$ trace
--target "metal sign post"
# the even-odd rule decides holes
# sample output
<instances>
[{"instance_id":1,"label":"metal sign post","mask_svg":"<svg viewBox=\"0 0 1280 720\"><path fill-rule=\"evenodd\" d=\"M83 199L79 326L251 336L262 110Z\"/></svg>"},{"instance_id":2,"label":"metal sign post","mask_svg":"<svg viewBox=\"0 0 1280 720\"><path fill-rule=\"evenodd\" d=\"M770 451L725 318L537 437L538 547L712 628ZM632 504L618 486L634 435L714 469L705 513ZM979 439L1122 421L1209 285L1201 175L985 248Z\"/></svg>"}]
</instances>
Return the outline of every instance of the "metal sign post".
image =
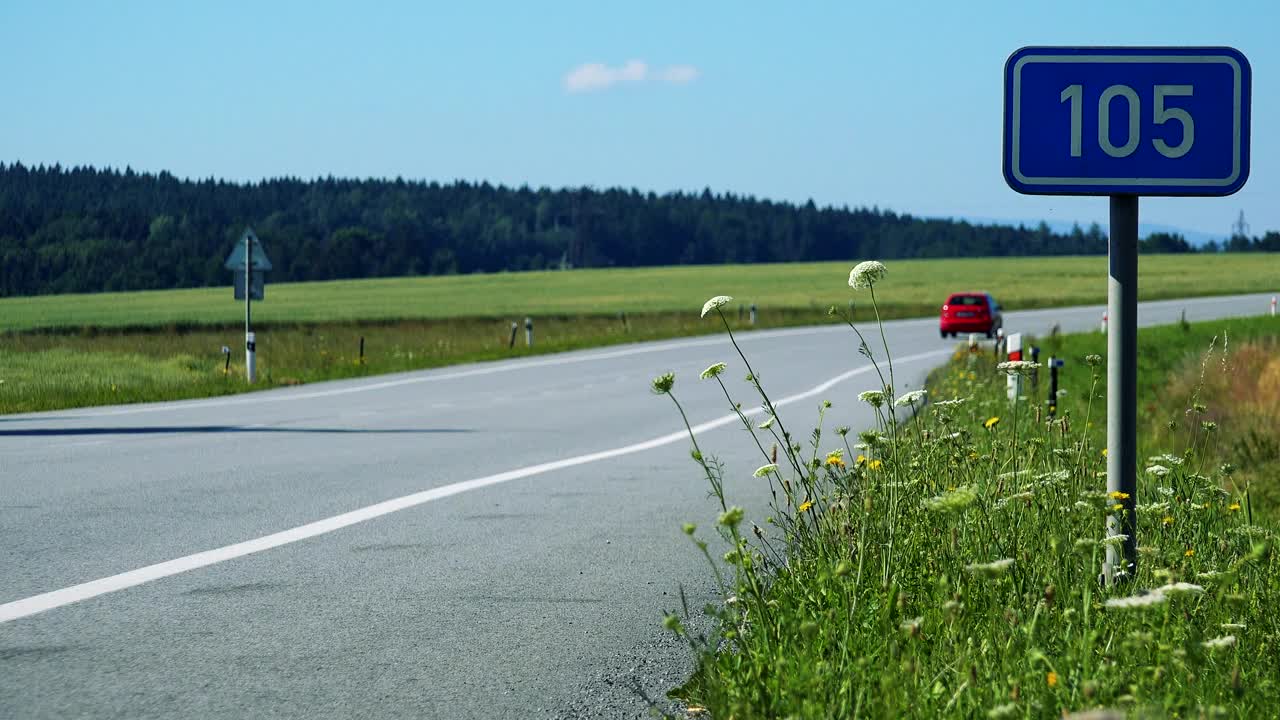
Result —
<instances>
[{"instance_id":1,"label":"metal sign post","mask_svg":"<svg viewBox=\"0 0 1280 720\"><path fill-rule=\"evenodd\" d=\"M251 304L253 299L263 300L265 296L265 271L271 270L272 266L256 236L251 229L246 229L242 239L242 243L238 243L226 260L224 267L233 271L234 297L245 301L245 332L246 376L249 383L256 382L256 336L252 330L251 315Z\"/></svg>"},{"instance_id":2,"label":"metal sign post","mask_svg":"<svg viewBox=\"0 0 1280 720\"><path fill-rule=\"evenodd\" d=\"M1108 546L1103 579L1111 585L1136 572L1136 418L1138 209L1140 196L1224 196L1238 191L1249 175L1251 69L1245 56L1232 48L1168 48L1026 47L1012 54L1005 65L1003 172L1009 186L1023 194L1094 195L1110 197L1108 308L1101 325L1108 336L1108 432L1107 488L1116 511L1107 517L1108 536L1125 535L1122 543Z\"/></svg>"}]
</instances>

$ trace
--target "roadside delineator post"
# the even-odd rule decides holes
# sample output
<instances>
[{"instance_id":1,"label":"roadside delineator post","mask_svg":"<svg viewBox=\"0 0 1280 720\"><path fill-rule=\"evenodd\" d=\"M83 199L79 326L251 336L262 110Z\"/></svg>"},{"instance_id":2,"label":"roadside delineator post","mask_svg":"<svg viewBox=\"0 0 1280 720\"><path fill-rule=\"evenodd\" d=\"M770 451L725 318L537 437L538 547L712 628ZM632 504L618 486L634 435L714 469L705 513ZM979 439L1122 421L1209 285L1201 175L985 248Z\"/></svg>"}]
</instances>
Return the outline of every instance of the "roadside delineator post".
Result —
<instances>
[{"instance_id":1,"label":"roadside delineator post","mask_svg":"<svg viewBox=\"0 0 1280 720\"><path fill-rule=\"evenodd\" d=\"M526 334L526 345L531 348L533 344L533 322L531 317L526 317L524 322Z\"/></svg>"},{"instance_id":2,"label":"roadside delineator post","mask_svg":"<svg viewBox=\"0 0 1280 720\"><path fill-rule=\"evenodd\" d=\"M224 375L229 374L230 352L231 352L229 346L224 345L221 349L224 356Z\"/></svg>"},{"instance_id":3,"label":"roadside delineator post","mask_svg":"<svg viewBox=\"0 0 1280 720\"><path fill-rule=\"evenodd\" d=\"M1277 308L1277 297L1273 295L1270 302L1270 314L1272 317L1276 316Z\"/></svg>"},{"instance_id":4,"label":"roadside delineator post","mask_svg":"<svg viewBox=\"0 0 1280 720\"><path fill-rule=\"evenodd\" d=\"M1049 396L1047 400L1049 418L1056 417L1056 409L1058 404L1059 392L1059 368L1063 367L1064 361L1060 358L1050 357L1048 363L1050 374L1050 381Z\"/></svg>"},{"instance_id":5,"label":"roadside delineator post","mask_svg":"<svg viewBox=\"0 0 1280 720\"><path fill-rule=\"evenodd\" d=\"M509 349L513 349L516 339L518 331L519 324L513 320L510 330Z\"/></svg>"},{"instance_id":6,"label":"roadside delineator post","mask_svg":"<svg viewBox=\"0 0 1280 720\"><path fill-rule=\"evenodd\" d=\"M1007 350L1007 361L1022 361L1021 333L1013 333L1004 337ZM1007 397L1010 402L1017 402L1022 392L1022 374L1010 372L1006 375L1007 391Z\"/></svg>"},{"instance_id":7,"label":"roadside delineator post","mask_svg":"<svg viewBox=\"0 0 1280 720\"><path fill-rule=\"evenodd\" d=\"M757 307L755 303L750 304L750 325L755 325L757 320Z\"/></svg>"}]
</instances>

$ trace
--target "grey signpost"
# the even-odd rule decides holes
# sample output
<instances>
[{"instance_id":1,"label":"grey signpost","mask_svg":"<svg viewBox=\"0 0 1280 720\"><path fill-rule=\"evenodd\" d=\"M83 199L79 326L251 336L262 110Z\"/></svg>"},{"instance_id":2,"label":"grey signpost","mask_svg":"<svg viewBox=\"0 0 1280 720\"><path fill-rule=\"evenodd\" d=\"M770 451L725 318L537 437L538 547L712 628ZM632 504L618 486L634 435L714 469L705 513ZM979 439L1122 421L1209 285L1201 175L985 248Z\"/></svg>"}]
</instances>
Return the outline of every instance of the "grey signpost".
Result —
<instances>
[{"instance_id":1,"label":"grey signpost","mask_svg":"<svg viewBox=\"0 0 1280 720\"><path fill-rule=\"evenodd\" d=\"M253 299L263 300L265 296L265 271L271 270L272 266L253 230L248 227L240 240L226 260L224 267L233 271L234 297L245 301L245 330L246 376L249 383L256 382L256 337L252 330L251 307Z\"/></svg>"},{"instance_id":2,"label":"grey signpost","mask_svg":"<svg viewBox=\"0 0 1280 720\"><path fill-rule=\"evenodd\" d=\"M1117 544L1109 544L1102 575L1109 585L1133 576L1136 570L1137 438L1136 432L1138 228L1140 195L1221 196L1239 191L1249 176L1251 68L1238 50L1220 47L1143 48L1027 47L1012 54L1005 65L1003 170L1007 183L1020 193L1055 195L1104 195L1110 198L1108 309L1107 488L1114 510L1107 518L1107 535L1125 537Z\"/></svg>"}]
</instances>

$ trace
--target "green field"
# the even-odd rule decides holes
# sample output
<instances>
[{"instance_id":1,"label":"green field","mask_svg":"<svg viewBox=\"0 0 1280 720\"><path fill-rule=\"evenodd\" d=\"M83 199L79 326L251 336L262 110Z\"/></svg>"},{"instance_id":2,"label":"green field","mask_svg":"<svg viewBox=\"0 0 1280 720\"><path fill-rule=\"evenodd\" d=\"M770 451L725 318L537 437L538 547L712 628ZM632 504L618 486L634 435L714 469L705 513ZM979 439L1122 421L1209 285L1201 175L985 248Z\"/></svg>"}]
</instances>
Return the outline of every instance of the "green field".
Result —
<instances>
[{"instance_id":1,"label":"green field","mask_svg":"<svg viewBox=\"0 0 1280 720\"><path fill-rule=\"evenodd\" d=\"M852 297L842 281L854 262L694 266L380 279L268 285L266 301L255 306L255 321L268 324L473 317L515 319L525 316L638 314L697 309L710 295L727 294L763 309L817 309L846 304ZM892 279L879 294L882 309L894 316L932 314L950 290L985 289L1011 309L1100 302L1106 298L1107 258L1084 257L906 260L893 262ZM0 330L17 331L39 328L209 326L243 323L243 304L234 301L229 287L147 292L0 298ZM1153 255L1141 259L1140 292L1144 299L1280 290L1280 259L1264 254L1223 254L1219 255Z\"/></svg>"},{"instance_id":2,"label":"green field","mask_svg":"<svg viewBox=\"0 0 1280 720\"><path fill-rule=\"evenodd\" d=\"M273 387L720 331L716 324L699 320L698 312L708 296L725 293L738 298L727 310L736 327L745 328L749 320L738 310L755 302L759 309L758 328L830 322L825 309L834 304L847 311L853 299L857 320L871 319L870 305L845 286L851 262L770 265L700 266L385 279L268 286L266 302L254 303L254 324L258 334L259 382L250 388L243 380L243 303L232 300L230 288L0 299L0 414L98 405L196 398ZM1066 257L900 261L893 263L891 280L877 291L883 318L932 316L949 290L986 288L1009 309L1103 302L1106 295L1106 258ZM1277 262L1267 254L1152 256L1143 259L1141 286L1144 299L1270 290L1277 282ZM527 316L535 319L535 346L526 349L521 328L515 348L509 348L510 324ZM232 349L229 372L224 373L223 345ZM366 342L364 360L359 353L361 338Z\"/></svg>"}]
</instances>

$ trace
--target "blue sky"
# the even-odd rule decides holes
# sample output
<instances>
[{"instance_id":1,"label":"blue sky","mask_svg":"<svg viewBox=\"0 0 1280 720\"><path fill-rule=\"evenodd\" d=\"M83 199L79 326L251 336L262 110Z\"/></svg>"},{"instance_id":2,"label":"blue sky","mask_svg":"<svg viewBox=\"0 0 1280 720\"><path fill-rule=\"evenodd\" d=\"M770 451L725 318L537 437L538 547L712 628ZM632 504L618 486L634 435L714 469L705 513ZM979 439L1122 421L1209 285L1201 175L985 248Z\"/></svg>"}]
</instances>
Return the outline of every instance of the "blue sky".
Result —
<instances>
[{"instance_id":1,"label":"blue sky","mask_svg":"<svg viewBox=\"0 0 1280 720\"><path fill-rule=\"evenodd\" d=\"M0 53L5 103L0 116L0 160L169 170L179 176L248 180L279 176L364 176L559 186L624 186L656 191L712 189L781 200L886 207L919 215L1106 222L1106 199L1020 196L1005 186L1000 169L1002 68L1007 55L1023 45L1230 45L1244 52L1253 67L1252 175L1244 190L1230 198L1144 199L1142 220L1224 235L1242 209L1255 232L1280 228L1280 146L1272 133L1280 55L1275 35L1280 7L1268 2L939 2L935 3L565 2L217 2L13 2L0 3Z\"/></svg>"}]
</instances>

